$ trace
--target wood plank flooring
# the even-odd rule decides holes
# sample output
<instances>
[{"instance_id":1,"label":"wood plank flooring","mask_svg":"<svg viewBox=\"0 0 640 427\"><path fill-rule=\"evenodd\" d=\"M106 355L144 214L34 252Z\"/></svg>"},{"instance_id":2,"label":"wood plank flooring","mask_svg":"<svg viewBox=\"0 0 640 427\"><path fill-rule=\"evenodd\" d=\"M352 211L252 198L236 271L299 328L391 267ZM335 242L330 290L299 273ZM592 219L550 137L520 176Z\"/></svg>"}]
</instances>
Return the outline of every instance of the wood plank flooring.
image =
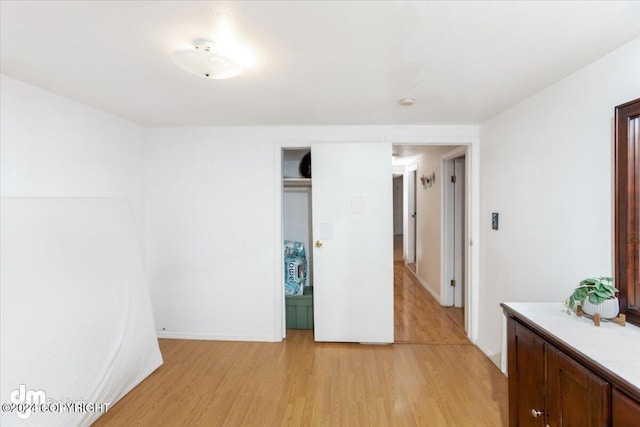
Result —
<instances>
[{"instance_id":1,"label":"wood plank flooring","mask_svg":"<svg viewBox=\"0 0 640 427\"><path fill-rule=\"evenodd\" d=\"M312 331L288 330L286 340L281 343L233 342L180 340L159 340L165 364L122 399L93 425L100 426L344 426L507 426L507 380L482 352L467 341L456 315L439 306L400 263L395 264L396 339L419 343L382 346L336 343L314 343Z\"/></svg>"},{"instance_id":2,"label":"wood plank flooring","mask_svg":"<svg viewBox=\"0 0 640 427\"><path fill-rule=\"evenodd\" d=\"M443 308L415 278L401 262L394 262L394 324L395 342L400 343L465 344L470 344L464 331L464 314L462 308Z\"/></svg>"},{"instance_id":3,"label":"wood plank flooring","mask_svg":"<svg viewBox=\"0 0 640 427\"><path fill-rule=\"evenodd\" d=\"M399 261L403 260L403 236L401 235L394 235L394 261Z\"/></svg>"},{"instance_id":4,"label":"wood plank flooring","mask_svg":"<svg viewBox=\"0 0 640 427\"><path fill-rule=\"evenodd\" d=\"M314 343L311 331L290 331L284 343L262 343L173 340L159 340L165 364L120 401L96 422L95 426L176 426L180 425L227 426L492 426L507 425L507 380L492 363L473 345L454 345L399 344L384 346L349 344Z\"/></svg>"}]
</instances>

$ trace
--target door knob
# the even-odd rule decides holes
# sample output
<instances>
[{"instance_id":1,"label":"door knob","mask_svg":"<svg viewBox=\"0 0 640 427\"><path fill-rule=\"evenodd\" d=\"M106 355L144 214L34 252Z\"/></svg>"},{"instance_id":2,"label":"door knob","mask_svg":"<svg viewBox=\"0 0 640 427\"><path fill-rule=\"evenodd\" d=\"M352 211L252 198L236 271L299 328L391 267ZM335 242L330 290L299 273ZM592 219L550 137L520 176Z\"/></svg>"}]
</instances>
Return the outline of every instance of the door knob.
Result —
<instances>
[{"instance_id":1,"label":"door knob","mask_svg":"<svg viewBox=\"0 0 640 427\"><path fill-rule=\"evenodd\" d=\"M538 411L534 409L532 409L531 412L532 416L536 418L539 416L543 415L543 411Z\"/></svg>"},{"instance_id":2,"label":"door knob","mask_svg":"<svg viewBox=\"0 0 640 427\"><path fill-rule=\"evenodd\" d=\"M317 248L321 248L323 245L323 243L319 240L318 239L315 243L315 247Z\"/></svg>"}]
</instances>

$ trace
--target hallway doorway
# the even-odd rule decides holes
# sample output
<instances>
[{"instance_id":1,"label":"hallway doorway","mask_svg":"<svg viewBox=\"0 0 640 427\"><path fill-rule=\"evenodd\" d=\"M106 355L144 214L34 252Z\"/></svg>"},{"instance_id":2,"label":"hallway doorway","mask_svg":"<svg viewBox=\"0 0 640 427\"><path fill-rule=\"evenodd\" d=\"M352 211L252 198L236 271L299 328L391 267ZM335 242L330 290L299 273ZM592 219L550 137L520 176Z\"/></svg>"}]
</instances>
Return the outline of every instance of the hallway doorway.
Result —
<instances>
[{"instance_id":1,"label":"hallway doorway","mask_svg":"<svg viewBox=\"0 0 640 427\"><path fill-rule=\"evenodd\" d=\"M441 306L423 287L405 265L403 261L394 261L394 335L395 343L471 344L466 335L464 328L464 314L462 308L449 308Z\"/></svg>"},{"instance_id":2,"label":"hallway doorway","mask_svg":"<svg viewBox=\"0 0 640 427\"><path fill-rule=\"evenodd\" d=\"M399 241L398 234L394 232L394 298L395 342L446 342L443 333L450 333L453 340L471 335L469 327L470 318L465 309L470 295L467 291L469 268L468 248L469 216L467 212L467 164L460 160L467 155L468 147L464 145L413 144L411 145L393 145L394 192L397 192L397 175L401 172L404 178L403 195L404 215L403 228L402 257L398 255ZM438 326L443 316L451 327L442 329ZM454 174L449 169L449 163L458 166ZM454 210L445 204L455 201ZM454 214L456 222L444 216ZM440 329L434 336L428 329ZM450 223L456 223L457 228L451 228ZM434 319L428 316L436 312ZM398 224L394 221L395 231ZM412 280L406 279L407 273ZM397 204L393 204L396 213ZM457 179L458 183L451 183Z\"/></svg>"},{"instance_id":3,"label":"hallway doorway","mask_svg":"<svg viewBox=\"0 0 640 427\"><path fill-rule=\"evenodd\" d=\"M394 173L392 185L393 187L393 193L392 197L393 201L393 227L394 261L403 261L403 241L404 235L403 231L404 211L403 196L404 178L403 174L398 174Z\"/></svg>"}]
</instances>

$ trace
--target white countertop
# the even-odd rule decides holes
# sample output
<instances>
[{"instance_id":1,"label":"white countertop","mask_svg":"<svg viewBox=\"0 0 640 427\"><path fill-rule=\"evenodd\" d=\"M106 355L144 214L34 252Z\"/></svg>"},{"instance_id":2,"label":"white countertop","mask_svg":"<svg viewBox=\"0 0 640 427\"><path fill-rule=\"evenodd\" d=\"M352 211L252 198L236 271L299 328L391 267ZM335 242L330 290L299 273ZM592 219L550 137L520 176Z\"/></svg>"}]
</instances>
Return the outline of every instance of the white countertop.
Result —
<instances>
[{"instance_id":1,"label":"white countertop","mask_svg":"<svg viewBox=\"0 0 640 427\"><path fill-rule=\"evenodd\" d=\"M505 305L529 319L540 327L613 373L623 378L636 387L640 389L640 328L628 323L624 327L609 321L602 321L600 326L596 327L591 319L567 314L567 308L561 303L503 303Z\"/></svg>"}]
</instances>

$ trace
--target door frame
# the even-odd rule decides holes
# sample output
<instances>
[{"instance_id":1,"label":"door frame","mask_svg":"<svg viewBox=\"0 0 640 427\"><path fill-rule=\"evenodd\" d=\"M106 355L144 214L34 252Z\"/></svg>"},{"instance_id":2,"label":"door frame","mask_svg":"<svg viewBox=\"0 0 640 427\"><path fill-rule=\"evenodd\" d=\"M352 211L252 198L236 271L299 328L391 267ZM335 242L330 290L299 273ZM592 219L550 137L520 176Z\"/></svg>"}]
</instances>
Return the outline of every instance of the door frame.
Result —
<instances>
[{"instance_id":1,"label":"door frame","mask_svg":"<svg viewBox=\"0 0 640 427\"><path fill-rule=\"evenodd\" d=\"M285 297L283 281L284 275L283 259L284 243L283 187L283 180L284 176L283 171L283 150L288 149L311 149L311 141L279 141L274 143L275 187L274 193L275 207L274 223L275 241L274 262L276 266L275 270L274 315L275 316L274 323L275 327L274 336L276 340L283 340L286 336L286 324L285 320L286 312Z\"/></svg>"},{"instance_id":2,"label":"door frame","mask_svg":"<svg viewBox=\"0 0 640 427\"><path fill-rule=\"evenodd\" d=\"M479 193L480 189L479 152L480 136L384 136L382 142L401 145L458 145L467 147L467 191L468 195L467 206L468 214L467 232L469 239L468 257L466 259L466 274L468 278L467 295L468 304L465 308L465 325L467 336L472 343L476 344L479 318L479 259L480 237L479 229L480 219L480 202ZM274 255L275 273L273 285L274 289L274 340L283 340L286 336L284 285L282 285L283 269L282 260L283 242L282 187L282 149L288 148L310 149L311 144L319 141L309 139L287 140L274 141L274 199L275 203L274 228ZM327 138L325 142L341 141L346 142L366 142L361 138Z\"/></svg>"},{"instance_id":3,"label":"door frame","mask_svg":"<svg viewBox=\"0 0 640 427\"><path fill-rule=\"evenodd\" d=\"M465 208L466 212L465 235L467 244L465 248L465 276L466 280L465 299L465 330L468 338L474 345L477 341L479 318L479 283L480 277L479 270L480 264L479 260L480 236L480 200L479 137L463 137L449 136L445 137L390 137L385 140L395 145L442 146L461 146L447 153L458 157L465 152L465 173ZM444 271L441 267L441 283ZM441 262L445 258L441 255ZM443 250L441 242L441 251Z\"/></svg>"},{"instance_id":4,"label":"door frame","mask_svg":"<svg viewBox=\"0 0 640 427\"><path fill-rule=\"evenodd\" d=\"M396 173L394 172L392 177L393 189L393 224L394 240L396 236L402 236L404 233L405 209L404 204L404 187L405 173ZM400 184L399 193L396 189L396 183L398 180ZM398 225L399 220L399 230L400 234L396 234L396 225ZM399 198L399 205L396 209L396 203Z\"/></svg>"},{"instance_id":5,"label":"door frame","mask_svg":"<svg viewBox=\"0 0 640 427\"><path fill-rule=\"evenodd\" d=\"M441 301L441 305L448 305L452 298L452 292L450 284L450 280L454 275L452 260L452 251L449 236L455 226L450 207L450 203L453 196L449 182L448 177L453 174L453 163L455 159L464 158L465 160L464 207L463 220L465 224L469 225L469 211L467 207L469 202L469 192L467 189L468 184L469 163L467 160L467 147L463 146L445 153L441 157L441 167L443 179L441 181L441 192L442 196L441 211L441 284L440 289ZM463 306L466 308L469 304L468 291L469 278L466 270L470 246L465 244L464 249L465 268L464 275L464 302ZM463 241L469 243L469 232L465 226ZM465 310L465 330L468 326L468 321Z\"/></svg>"},{"instance_id":6,"label":"door frame","mask_svg":"<svg viewBox=\"0 0 640 427\"><path fill-rule=\"evenodd\" d=\"M404 187L406 190L406 194L404 195L405 205L405 220L403 226L403 231L406 238L403 239L403 256L405 264L410 263L416 263L417 254L416 253L416 218L414 218L414 226L410 227L412 211L416 212L416 193L417 167L417 163L413 163L405 167L405 178ZM413 209L408 209L411 207L408 199L413 198ZM411 188L413 188L413 194L411 194ZM411 179L412 175L414 179ZM410 184L412 182L412 187Z\"/></svg>"}]
</instances>

